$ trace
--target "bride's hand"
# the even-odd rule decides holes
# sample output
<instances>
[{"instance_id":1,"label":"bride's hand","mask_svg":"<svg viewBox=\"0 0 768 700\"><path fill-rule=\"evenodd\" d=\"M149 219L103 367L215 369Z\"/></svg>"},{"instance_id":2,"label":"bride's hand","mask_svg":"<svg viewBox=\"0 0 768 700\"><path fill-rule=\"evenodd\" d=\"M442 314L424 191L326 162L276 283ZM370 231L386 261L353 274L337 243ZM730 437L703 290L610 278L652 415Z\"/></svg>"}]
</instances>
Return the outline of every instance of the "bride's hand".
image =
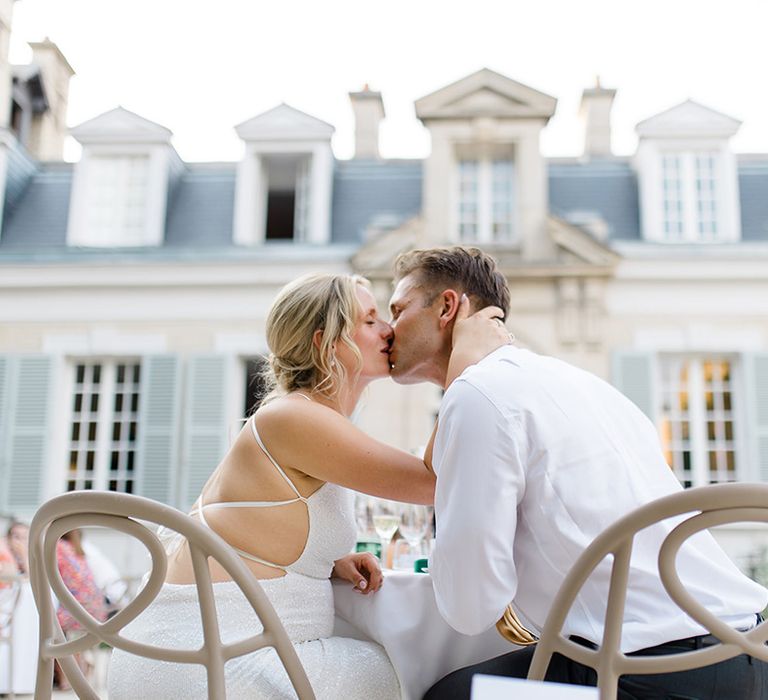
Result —
<instances>
[{"instance_id":1,"label":"bride's hand","mask_svg":"<svg viewBox=\"0 0 768 700\"><path fill-rule=\"evenodd\" d=\"M348 554L335 562L331 577L348 581L353 584L354 588L364 594L375 592L382 588L383 578L379 562L374 555L368 552Z\"/></svg>"},{"instance_id":2,"label":"bride's hand","mask_svg":"<svg viewBox=\"0 0 768 700\"><path fill-rule=\"evenodd\" d=\"M511 336L502 321L504 313L499 307L493 306L484 307L473 314L469 314L469 300L466 295L462 295L459 308L456 315L452 338L453 344L446 379L445 388L469 366L476 363L501 346L512 343Z\"/></svg>"}]
</instances>

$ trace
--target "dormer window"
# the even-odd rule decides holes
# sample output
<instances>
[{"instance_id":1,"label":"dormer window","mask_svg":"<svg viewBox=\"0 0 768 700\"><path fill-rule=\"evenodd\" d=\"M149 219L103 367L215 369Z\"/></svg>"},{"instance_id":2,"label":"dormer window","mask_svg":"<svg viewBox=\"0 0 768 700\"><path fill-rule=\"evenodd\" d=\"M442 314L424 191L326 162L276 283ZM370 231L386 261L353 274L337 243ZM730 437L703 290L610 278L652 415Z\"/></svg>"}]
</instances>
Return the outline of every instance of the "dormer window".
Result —
<instances>
[{"instance_id":1,"label":"dormer window","mask_svg":"<svg viewBox=\"0 0 768 700\"><path fill-rule=\"evenodd\" d=\"M638 124L637 129L640 139L635 162L639 178L643 237L647 240L662 243L697 244L732 242L738 240L740 233L740 212L735 158L727 141L737 132L740 122L690 100Z\"/></svg>"},{"instance_id":2,"label":"dormer window","mask_svg":"<svg viewBox=\"0 0 768 700\"><path fill-rule=\"evenodd\" d=\"M93 247L121 247L158 246L163 242L168 194L171 181L184 167L170 144L171 131L122 108L117 108L74 128L71 133L83 146L81 159L75 166L70 205L67 239L69 245Z\"/></svg>"},{"instance_id":3,"label":"dormer window","mask_svg":"<svg viewBox=\"0 0 768 700\"><path fill-rule=\"evenodd\" d=\"M249 246L281 241L320 244L328 243L330 236L330 221L333 168L333 157L330 141L334 130L332 126L284 104L236 126L236 131L245 144L245 154L238 167L235 201L234 242Z\"/></svg>"},{"instance_id":4,"label":"dormer window","mask_svg":"<svg viewBox=\"0 0 768 700\"><path fill-rule=\"evenodd\" d=\"M718 196L721 189L718 185L718 170L719 158L717 152L666 152L661 157L662 219L664 239L668 242L710 242L718 240Z\"/></svg>"},{"instance_id":5,"label":"dormer window","mask_svg":"<svg viewBox=\"0 0 768 700\"><path fill-rule=\"evenodd\" d=\"M515 213L515 176L514 162L510 153L500 153L495 155L476 158L461 158L458 162L458 178L457 214L459 240L466 243L513 242L516 238Z\"/></svg>"},{"instance_id":6,"label":"dormer window","mask_svg":"<svg viewBox=\"0 0 768 700\"><path fill-rule=\"evenodd\" d=\"M270 241L306 241L309 194L309 172L311 155L307 154L300 155L279 155L263 158L266 186L266 217L265 240Z\"/></svg>"},{"instance_id":7,"label":"dormer window","mask_svg":"<svg viewBox=\"0 0 768 700\"><path fill-rule=\"evenodd\" d=\"M146 219L147 215L149 171L149 156L145 154L133 155L98 155L90 159L87 177L88 201L84 224L84 235L88 240L97 241L106 246L128 246L145 244Z\"/></svg>"},{"instance_id":8,"label":"dormer window","mask_svg":"<svg viewBox=\"0 0 768 700\"><path fill-rule=\"evenodd\" d=\"M545 164L539 148L540 132L554 113L556 102L554 98L488 69L482 69L415 101L416 115L430 131L432 148L424 164L422 213L426 240L490 244L517 248L526 259L550 256L550 241L544 241L541 232L547 219L547 181ZM518 170L525 171L525 177L517 177Z\"/></svg>"}]
</instances>

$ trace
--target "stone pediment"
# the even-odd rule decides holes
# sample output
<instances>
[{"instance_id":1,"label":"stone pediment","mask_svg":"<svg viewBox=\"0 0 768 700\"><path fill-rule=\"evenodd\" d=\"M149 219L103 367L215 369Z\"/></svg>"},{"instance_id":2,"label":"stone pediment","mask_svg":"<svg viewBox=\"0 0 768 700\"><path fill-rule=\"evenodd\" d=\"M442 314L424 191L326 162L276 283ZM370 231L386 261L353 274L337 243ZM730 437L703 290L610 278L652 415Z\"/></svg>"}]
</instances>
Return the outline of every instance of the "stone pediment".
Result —
<instances>
[{"instance_id":1,"label":"stone pediment","mask_svg":"<svg viewBox=\"0 0 768 700\"><path fill-rule=\"evenodd\" d=\"M556 103L555 98L486 68L485 68L460 80L417 100L415 104L417 116L423 121L439 119L462 119L478 117L507 118L534 118L547 120L554 114Z\"/></svg>"},{"instance_id":2,"label":"stone pediment","mask_svg":"<svg viewBox=\"0 0 768 700\"><path fill-rule=\"evenodd\" d=\"M336 129L330 124L283 103L240 124L235 127L238 136L245 141L258 141L269 140L282 141L329 140Z\"/></svg>"},{"instance_id":3,"label":"stone pediment","mask_svg":"<svg viewBox=\"0 0 768 700\"><path fill-rule=\"evenodd\" d=\"M121 107L118 107L70 129L71 135L82 144L99 143L169 143L172 133L169 129Z\"/></svg>"},{"instance_id":4,"label":"stone pediment","mask_svg":"<svg viewBox=\"0 0 768 700\"><path fill-rule=\"evenodd\" d=\"M549 215L548 220L548 228L549 234L558 251L558 256L561 260L568 261L572 264L611 268L619 261L620 256L604 243L583 229L555 216Z\"/></svg>"},{"instance_id":5,"label":"stone pediment","mask_svg":"<svg viewBox=\"0 0 768 700\"><path fill-rule=\"evenodd\" d=\"M700 104L692 100L688 100L680 104L638 123L636 127L637 132L641 138L689 137L693 136L726 138L734 135L740 127L741 121Z\"/></svg>"},{"instance_id":6,"label":"stone pediment","mask_svg":"<svg viewBox=\"0 0 768 700\"><path fill-rule=\"evenodd\" d=\"M547 232L552 244L553 256L546 259L524 260L519 247L499 244L484 244L480 246L497 260L500 269L511 278L547 278L595 276L603 277L612 273L621 256L588 232L557 217L549 216L547 220ZM424 240L424 222L419 216L404 222L401 226L378 233L373 232L368 241L361 246L351 259L352 267L356 272L372 279L391 279L394 261L398 254L411 249L452 244L447 241L439 242Z\"/></svg>"},{"instance_id":7,"label":"stone pediment","mask_svg":"<svg viewBox=\"0 0 768 700\"><path fill-rule=\"evenodd\" d=\"M402 252L419 247L423 238L423 220L419 217L415 217L406 221L398 227L379 232L371 231L369 238L356 252L350 260L354 271L371 279L391 279L394 260Z\"/></svg>"}]
</instances>

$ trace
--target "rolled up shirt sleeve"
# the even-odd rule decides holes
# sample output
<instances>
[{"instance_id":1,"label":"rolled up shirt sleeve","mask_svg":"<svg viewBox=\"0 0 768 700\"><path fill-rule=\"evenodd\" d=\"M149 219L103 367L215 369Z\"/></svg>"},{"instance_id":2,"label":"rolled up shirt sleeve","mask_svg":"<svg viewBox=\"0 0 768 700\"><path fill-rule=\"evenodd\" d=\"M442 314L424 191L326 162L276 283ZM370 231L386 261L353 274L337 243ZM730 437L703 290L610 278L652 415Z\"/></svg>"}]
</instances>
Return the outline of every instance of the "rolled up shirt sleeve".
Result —
<instances>
[{"instance_id":1,"label":"rolled up shirt sleeve","mask_svg":"<svg viewBox=\"0 0 768 700\"><path fill-rule=\"evenodd\" d=\"M434 452L434 462L437 478L435 502L436 524L436 542L430 565L438 609L447 622L459 632L471 635L478 634L493 626L514 597L517 589L517 574L513 557L513 547L517 523L517 506L526 488L522 452L524 445L519 415L505 415L480 389L460 378L447 391L441 406Z\"/></svg>"}]
</instances>

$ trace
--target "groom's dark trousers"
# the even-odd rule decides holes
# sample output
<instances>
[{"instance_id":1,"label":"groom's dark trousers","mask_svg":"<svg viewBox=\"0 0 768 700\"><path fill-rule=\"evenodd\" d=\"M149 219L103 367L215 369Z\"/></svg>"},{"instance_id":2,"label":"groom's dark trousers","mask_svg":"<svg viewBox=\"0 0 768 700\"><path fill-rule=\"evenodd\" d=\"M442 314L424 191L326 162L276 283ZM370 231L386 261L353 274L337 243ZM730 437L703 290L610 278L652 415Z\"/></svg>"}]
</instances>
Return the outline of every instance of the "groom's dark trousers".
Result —
<instances>
[{"instance_id":1,"label":"groom's dark trousers","mask_svg":"<svg viewBox=\"0 0 768 700\"><path fill-rule=\"evenodd\" d=\"M768 700L768 664L747 655L740 656L705 667L680 672L649 675L627 675L620 678L617 700ZM526 678L535 648L531 646L451 673L430 688L424 696L424 700L470 700L472 675L479 674ZM597 683L595 670L554 653L545 678L547 681L594 687ZM648 656L679 653L716 644L717 640L709 634L670 642L628 654ZM593 643L573 636L572 641L594 648Z\"/></svg>"}]
</instances>

